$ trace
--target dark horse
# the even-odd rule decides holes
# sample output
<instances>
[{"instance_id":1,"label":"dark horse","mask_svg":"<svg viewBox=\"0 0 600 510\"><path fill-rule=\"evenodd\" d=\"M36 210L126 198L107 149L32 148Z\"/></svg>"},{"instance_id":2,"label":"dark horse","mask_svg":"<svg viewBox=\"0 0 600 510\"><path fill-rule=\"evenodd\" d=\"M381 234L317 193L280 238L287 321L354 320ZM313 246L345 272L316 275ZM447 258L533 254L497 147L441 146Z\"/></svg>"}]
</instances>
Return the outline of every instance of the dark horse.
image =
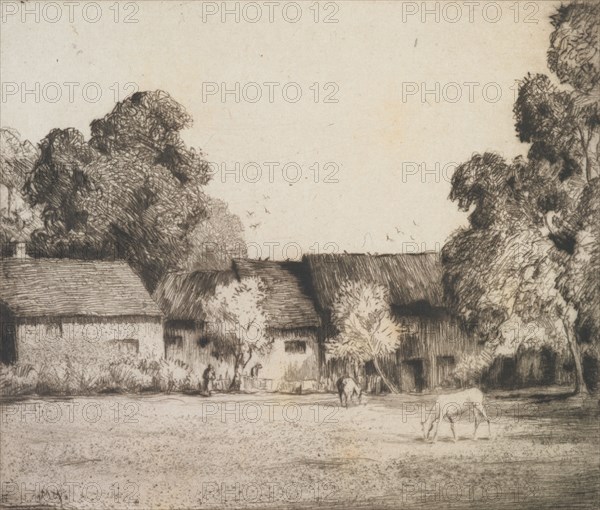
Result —
<instances>
[{"instance_id":1,"label":"dark horse","mask_svg":"<svg viewBox=\"0 0 600 510\"><path fill-rule=\"evenodd\" d=\"M348 401L352 402L354 395L356 395L359 404L361 403L362 389L356 382L352 377L347 376L343 376L338 380L336 384L340 400L340 404L343 406L348 407Z\"/></svg>"}]
</instances>

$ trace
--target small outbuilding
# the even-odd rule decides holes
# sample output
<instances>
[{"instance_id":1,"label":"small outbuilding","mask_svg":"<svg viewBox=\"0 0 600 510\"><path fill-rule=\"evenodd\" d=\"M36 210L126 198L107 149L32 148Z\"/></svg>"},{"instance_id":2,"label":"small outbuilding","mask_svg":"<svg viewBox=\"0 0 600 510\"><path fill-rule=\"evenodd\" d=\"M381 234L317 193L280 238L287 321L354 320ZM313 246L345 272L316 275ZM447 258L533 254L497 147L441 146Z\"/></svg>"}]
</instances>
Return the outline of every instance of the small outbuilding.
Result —
<instances>
[{"instance_id":1,"label":"small outbuilding","mask_svg":"<svg viewBox=\"0 0 600 510\"><path fill-rule=\"evenodd\" d=\"M138 277L125 261L90 261L67 259L39 259L20 257L0 260L0 357L2 362L36 364L47 362L74 361L85 363L94 363L133 354L151 358L161 358L164 354L162 314Z\"/></svg>"}]
</instances>

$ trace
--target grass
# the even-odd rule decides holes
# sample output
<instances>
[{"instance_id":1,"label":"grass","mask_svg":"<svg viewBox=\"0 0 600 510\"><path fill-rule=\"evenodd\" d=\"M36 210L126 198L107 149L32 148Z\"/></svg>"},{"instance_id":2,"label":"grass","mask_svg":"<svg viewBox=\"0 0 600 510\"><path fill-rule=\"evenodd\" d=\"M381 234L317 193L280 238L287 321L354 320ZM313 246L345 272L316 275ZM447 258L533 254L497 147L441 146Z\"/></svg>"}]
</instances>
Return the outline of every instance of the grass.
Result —
<instances>
[{"instance_id":1,"label":"grass","mask_svg":"<svg viewBox=\"0 0 600 510\"><path fill-rule=\"evenodd\" d=\"M479 429L480 440L472 441L473 424L466 412L458 425L459 442L453 443L448 424L441 424L438 442L433 445L422 440L420 428L420 406L432 404L434 397L396 395L366 397L364 404L340 409L334 396L237 395L186 396L123 396L28 399L2 404L0 474L3 504L21 506L44 505L51 508L341 508L541 508L598 508L599 448L597 402L589 401L582 406L562 400L543 400L505 395L488 398L488 411L492 418L492 438L488 438L486 426Z\"/></svg>"}]
</instances>

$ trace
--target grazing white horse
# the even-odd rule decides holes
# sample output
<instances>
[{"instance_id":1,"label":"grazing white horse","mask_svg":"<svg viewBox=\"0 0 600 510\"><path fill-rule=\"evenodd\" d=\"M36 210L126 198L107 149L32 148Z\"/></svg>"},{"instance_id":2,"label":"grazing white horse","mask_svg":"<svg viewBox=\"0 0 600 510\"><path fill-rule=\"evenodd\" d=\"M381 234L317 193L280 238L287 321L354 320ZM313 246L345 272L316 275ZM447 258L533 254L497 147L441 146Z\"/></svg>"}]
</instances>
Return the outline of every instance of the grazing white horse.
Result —
<instances>
[{"instance_id":1,"label":"grazing white horse","mask_svg":"<svg viewBox=\"0 0 600 510\"><path fill-rule=\"evenodd\" d=\"M455 443L457 439L455 428L455 423L464 409L464 406L469 406L473 408L475 424L474 426L473 439L477 440L476 433L480 422L479 417L483 420L487 421L489 438L491 435L491 431L490 420L485 410L483 402L483 394L478 388L473 388L449 394L440 395L436 401L435 407L421 423L424 440L428 440L433 427L435 426L435 431L431 442L435 442L437 438L440 421L445 418L449 421Z\"/></svg>"}]
</instances>

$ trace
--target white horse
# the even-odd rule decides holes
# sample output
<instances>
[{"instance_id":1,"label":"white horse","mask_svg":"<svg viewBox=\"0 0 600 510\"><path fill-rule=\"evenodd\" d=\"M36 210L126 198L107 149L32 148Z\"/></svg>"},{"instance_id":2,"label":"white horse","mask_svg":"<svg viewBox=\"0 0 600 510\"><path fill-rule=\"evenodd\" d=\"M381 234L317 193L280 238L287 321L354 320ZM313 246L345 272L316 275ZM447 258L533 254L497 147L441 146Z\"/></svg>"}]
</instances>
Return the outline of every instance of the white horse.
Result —
<instances>
[{"instance_id":1,"label":"white horse","mask_svg":"<svg viewBox=\"0 0 600 510\"><path fill-rule=\"evenodd\" d=\"M477 439L476 435L480 417L488 423L488 434L491 438L491 431L490 420L485 410L483 402L483 394L478 388L474 388L450 394L440 395L436 401L435 408L421 422L422 431L424 439L427 440L435 424L435 431L431 442L435 442L437 438L440 421L445 417L449 422L455 443L457 439L455 428L455 422L459 418L464 405L472 406L474 412L475 426L474 424L473 440Z\"/></svg>"}]
</instances>

